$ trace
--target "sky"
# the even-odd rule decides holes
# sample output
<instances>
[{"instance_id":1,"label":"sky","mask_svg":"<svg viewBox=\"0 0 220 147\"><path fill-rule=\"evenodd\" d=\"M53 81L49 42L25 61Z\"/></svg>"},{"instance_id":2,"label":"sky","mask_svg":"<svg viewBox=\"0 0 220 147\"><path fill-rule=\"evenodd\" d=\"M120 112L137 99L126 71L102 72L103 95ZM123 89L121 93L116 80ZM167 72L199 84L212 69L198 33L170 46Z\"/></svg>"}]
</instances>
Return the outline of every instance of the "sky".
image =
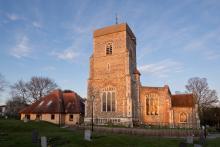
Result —
<instances>
[{"instance_id":1,"label":"sky","mask_svg":"<svg viewBox=\"0 0 220 147\"><path fill-rule=\"evenodd\" d=\"M11 85L20 80L28 81L32 76L38 76L49 77L55 81L61 89L70 89L75 91L82 97L86 97L87 93L87 81L89 73L89 59L93 50L93 31L97 29L115 24L115 17L117 13L119 23L128 23L137 38L137 66L141 73L141 83L145 86L160 86L169 85L172 93L177 91L184 92L188 79L194 77L207 78L210 88L216 90L220 94L220 34L220 0L181 0L183 1L172 0L86 0L19 0L19 2L14 0L0 0L0 72L4 77L7 82ZM9 96L9 87L0 96L0 104L5 103Z\"/></svg>"}]
</instances>

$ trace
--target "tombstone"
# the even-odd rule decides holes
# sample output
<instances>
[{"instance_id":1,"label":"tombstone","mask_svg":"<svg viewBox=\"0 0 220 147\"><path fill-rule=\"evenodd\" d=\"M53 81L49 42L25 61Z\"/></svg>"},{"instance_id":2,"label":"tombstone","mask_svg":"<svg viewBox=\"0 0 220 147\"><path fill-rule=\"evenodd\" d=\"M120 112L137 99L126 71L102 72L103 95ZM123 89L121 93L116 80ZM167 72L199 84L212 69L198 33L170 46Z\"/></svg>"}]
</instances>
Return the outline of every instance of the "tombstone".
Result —
<instances>
[{"instance_id":1,"label":"tombstone","mask_svg":"<svg viewBox=\"0 0 220 147\"><path fill-rule=\"evenodd\" d=\"M45 136L41 136L41 147L47 147L47 138Z\"/></svg>"},{"instance_id":2,"label":"tombstone","mask_svg":"<svg viewBox=\"0 0 220 147\"><path fill-rule=\"evenodd\" d=\"M187 143L183 142L180 142L179 147L187 147Z\"/></svg>"},{"instance_id":3,"label":"tombstone","mask_svg":"<svg viewBox=\"0 0 220 147\"><path fill-rule=\"evenodd\" d=\"M194 147L202 147L202 145L198 144L194 144Z\"/></svg>"},{"instance_id":4,"label":"tombstone","mask_svg":"<svg viewBox=\"0 0 220 147\"><path fill-rule=\"evenodd\" d=\"M39 135L37 131L35 129L32 133L32 143L38 143L38 139Z\"/></svg>"},{"instance_id":5,"label":"tombstone","mask_svg":"<svg viewBox=\"0 0 220 147\"><path fill-rule=\"evenodd\" d=\"M187 143L189 144L193 144L193 136L187 136Z\"/></svg>"},{"instance_id":6,"label":"tombstone","mask_svg":"<svg viewBox=\"0 0 220 147\"><path fill-rule=\"evenodd\" d=\"M28 121L29 120L25 117L24 119L24 123L27 123Z\"/></svg>"},{"instance_id":7,"label":"tombstone","mask_svg":"<svg viewBox=\"0 0 220 147\"><path fill-rule=\"evenodd\" d=\"M91 130L85 130L84 135L84 140L91 141Z\"/></svg>"}]
</instances>

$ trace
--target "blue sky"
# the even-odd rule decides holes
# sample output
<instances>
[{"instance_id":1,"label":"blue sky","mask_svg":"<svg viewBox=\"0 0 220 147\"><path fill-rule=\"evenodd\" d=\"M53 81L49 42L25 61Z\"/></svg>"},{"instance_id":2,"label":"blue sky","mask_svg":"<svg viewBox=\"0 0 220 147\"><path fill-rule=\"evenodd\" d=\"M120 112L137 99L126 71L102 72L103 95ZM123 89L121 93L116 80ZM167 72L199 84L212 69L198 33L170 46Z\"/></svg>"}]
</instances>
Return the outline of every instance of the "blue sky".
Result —
<instances>
[{"instance_id":1,"label":"blue sky","mask_svg":"<svg viewBox=\"0 0 220 147\"><path fill-rule=\"evenodd\" d=\"M137 62L139 69L142 73L141 78L142 85L151 86L162 86L166 84L170 86L172 92L179 91L185 91L185 86L189 78L197 76L200 77L206 77L211 88L216 90L220 94L220 36L220 1L216 0L185 0L181 1L171 0L146 0L142 1L130 0L95 0L81 0L77 1L71 0L19 0L19 2L14 0L0 0L0 72L11 85L19 79L28 80L33 76L47 76L55 80L61 89L70 89L75 91L83 97L86 97L87 85L87 81L89 70L89 58L92 53L93 46L92 41L92 34L94 30L102 27L115 24L115 15L117 12L119 19L119 23L123 22L127 22L135 34L137 39ZM5 93L1 94L0 103L4 103L7 99L8 89Z\"/></svg>"}]
</instances>

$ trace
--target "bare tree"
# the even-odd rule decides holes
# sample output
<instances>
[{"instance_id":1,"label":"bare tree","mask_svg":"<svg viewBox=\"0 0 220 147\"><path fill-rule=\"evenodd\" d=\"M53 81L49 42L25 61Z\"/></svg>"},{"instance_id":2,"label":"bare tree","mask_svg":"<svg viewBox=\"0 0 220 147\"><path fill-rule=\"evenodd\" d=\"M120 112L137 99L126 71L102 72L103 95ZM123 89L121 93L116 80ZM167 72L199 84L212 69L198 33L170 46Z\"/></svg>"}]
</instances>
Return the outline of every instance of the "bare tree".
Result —
<instances>
[{"instance_id":1,"label":"bare tree","mask_svg":"<svg viewBox=\"0 0 220 147\"><path fill-rule=\"evenodd\" d=\"M46 95L53 90L57 88L57 84L51 79L47 77L32 77L29 82L25 82L21 80L20 80L13 85L11 86L11 90L12 98L14 97L18 97L25 103L31 103Z\"/></svg>"},{"instance_id":2,"label":"bare tree","mask_svg":"<svg viewBox=\"0 0 220 147\"><path fill-rule=\"evenodd\" d=\"M57 88L57 84L51 79L47 77L32 77L30 81L30 82L27 83L27 88L29 91L31 96L35 101L39 99L41 97L46 95L50 92L56 88Z\"/></svg>"},{"instance_id":3,"label":"bare tree","mask_svg":"<svg viewBox=\"0 0 220 147\"><path fill-rule=\"evenodd\" d=\"M200 110L210 106L218 102L218 98L217 94L215 90L211 90L208 85L207 80L208 79L204 78L194 77L189 79L187 85L186 84L186 89L190 92L191 92L196 96L199 109Z\"/></svg>"},{"instance_id":4,"label":"bare tree","mask_svg":"<svg viewBox=\"0 0 220 147\"><path fill-rule=\"evenodd\" d=\"M30 98L30 93L28 89L27 88L27 82L26 84L23 80L19 80L19 81L15 83L15 84L11 86L11 94L12 98L19 97L22 102L25 103L29 103L31 102L29 98Z\"/></svg>"},{"instance_id":5,"label":"bare tree","mask_svg":"<svg viewBox=\"0 0 220 147\"><path fill-rule=\"evenodd\" d=\"M14 97L13 97L6 102L6 115L10 117L13 117L18 118L19 116L19 111L28 105L26 104L25 104L21 98L17 96L16 96Z\"/></svg>"}]
</instances>

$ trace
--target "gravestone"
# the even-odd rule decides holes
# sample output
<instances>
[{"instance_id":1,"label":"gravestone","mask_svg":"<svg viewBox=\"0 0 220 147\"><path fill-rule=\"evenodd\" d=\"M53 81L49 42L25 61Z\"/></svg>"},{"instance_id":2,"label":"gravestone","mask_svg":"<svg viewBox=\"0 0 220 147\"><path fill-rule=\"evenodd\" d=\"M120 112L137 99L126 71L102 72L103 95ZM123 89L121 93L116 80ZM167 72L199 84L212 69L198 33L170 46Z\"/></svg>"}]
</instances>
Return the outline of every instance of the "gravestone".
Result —
<instances>
[{"instance_id":1,"label":"gravestone","mask_svg":"<svg viewBox=\"0 0 220 147\"><path fill-rule=\"evenodd\" d=\"M202 145L198 144L194 144L194 147L202 147Z\"/></svg>"},{"instance_id":2,"label":"gravestone","mask_svg":"<svg viewBox=\"0 0 220 147\"><path fill-rule=\"evenodd\" d=\"M47 147L47 138L45 136L41 136L41 147Z\"/></svg>"},{"instance_id":3,"label":"gravestone","mask_svg":"<svg viewBox=\"0 0 220 147\"><path fill-rule=\"evenodd\" d=\"M193 144L193 136L187 136L187 143L189 144Z\"/></svg>"},{"instance_id":4,"label":"gravestone","mask_svg":"<svg viewBox=\"0 0 220 147\"><path fill-rule=\"evenodd\" d=\"M32 133L32 143L38 143L38 139L39 135L37 131L35 129Z\"/></svg>"},{"instance_id":5,"label":"gravestone","mask_svg":"<svg viewBox=\"0 0 220 147\"><path fill-rule=\"evenodd\" d=\"M24 123L27 123L28 121L29 120L25 117L24 119Z\"/></svg>"},{"instance_id":6,"label":"gravestone","mask_svg":"<svg viewBox=\"0 0 220 147\"><path fill-rule=\"evenodd\" d=\"M38 132L34 130L32 133L32 143L38 143Z\"/></svg>"},{"instance_id":7,"label":"gravestone","mask_svg":"<svg viewBox=\"0 0 220 147\"><path fill-rule=\"evenodd\" d=\"M179 147L187 147L187 143L183 142L180 142Z\"/></svg>"},{"instance_id":8,"label":"gravestone","mask_svg":"<svg viewBox=\"0 0 220 147\"><path fill-rule=\"evenodd\" d=\"M91 130L85 130L84 135L84 140L91 141Z\"/></svg>"}]
</instances>

